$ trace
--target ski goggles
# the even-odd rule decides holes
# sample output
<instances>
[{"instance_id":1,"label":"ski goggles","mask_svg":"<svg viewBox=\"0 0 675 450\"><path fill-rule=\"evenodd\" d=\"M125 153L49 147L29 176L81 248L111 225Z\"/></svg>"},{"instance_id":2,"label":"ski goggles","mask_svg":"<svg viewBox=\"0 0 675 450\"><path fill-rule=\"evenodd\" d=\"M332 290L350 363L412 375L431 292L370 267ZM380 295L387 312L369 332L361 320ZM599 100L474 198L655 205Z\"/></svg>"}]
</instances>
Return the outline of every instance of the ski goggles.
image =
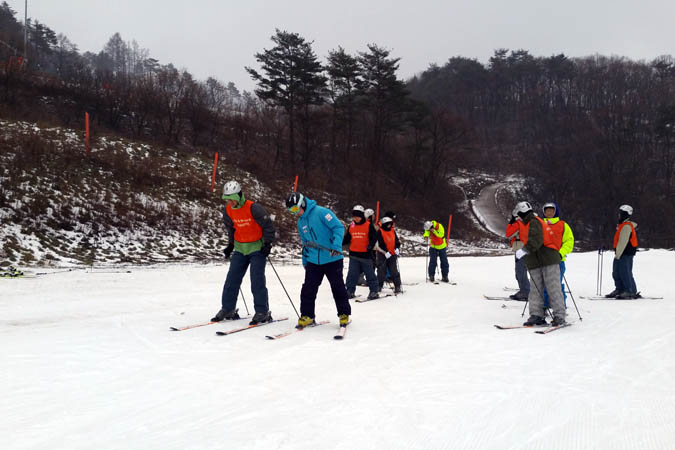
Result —
<instances>
[{"instance_id":1,"label":"ski goggles","mask_svg":"<svg viewBox=\"0 0 675 450\"><path fill-rule=\"evenodd\" d=\"M294 215L299 211L300 207L300 206L296 204L297 205L292 205L292 206L288 208L289 212Z\"/></svg>"}]
</instances>

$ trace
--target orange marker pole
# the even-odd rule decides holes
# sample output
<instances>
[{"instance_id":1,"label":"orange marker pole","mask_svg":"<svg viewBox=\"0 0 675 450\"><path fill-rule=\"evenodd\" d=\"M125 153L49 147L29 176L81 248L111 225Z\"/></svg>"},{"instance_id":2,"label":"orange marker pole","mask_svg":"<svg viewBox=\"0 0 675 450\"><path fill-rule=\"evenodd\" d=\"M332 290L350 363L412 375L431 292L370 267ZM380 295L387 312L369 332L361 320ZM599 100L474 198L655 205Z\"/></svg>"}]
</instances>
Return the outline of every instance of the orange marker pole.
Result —
<instances>
[{"instance_id":1,"label":"orange marker pole","mask_svg":"<svg viewBox=\"0 0 675 450\"><path fill-rule=\"evenodd\" d=\"M213 168L212 179L211 192L214 192L215 186L215 181L217 169L218 156L218 152L216 152L215 155L214 164Z\"/></svg>"},{"instance_id":2,"label":"orange marker pole","mask_svg":"<svg viewBox=\"0 0 675 450\"><path fill-rule=\"evenodd\" d=\"M379 209L380 203L381 202L377 201L376 208L376 218L375 223L378 223L379 221Z\"/></svg>"},{"instance_id":3,"label":"orange marker pole","mask_svg":"<svg viewBox=\"0 0 675 450\"><path fill-rule=\"evenodd\" d=\"M449 220L447 232L447 236L446 240L449 240L450 233L452 220L452 214L449 215Z\"/></svg>"},{"instance_id":4,"label":"orange marker pole","mask_svg":"<svg viewBox=\"0 0 675 450\"><path fill-rule=\"evenodd\" d=\"M90 149L90 133L89 120L89 116L88 112L85 112L85 147L86 157L90 156L89 155Z\"/></svg>"},{"instance_id":5,"label":"orange marker pole","mask_svg":"<svg viewBox=\"0 0 675 450\"><path fill-rule=\"evenodd\" d=\"M298 175L296 175L294 183L293 192L297 192L298 179Z\"/></svg>"}]
</instances>

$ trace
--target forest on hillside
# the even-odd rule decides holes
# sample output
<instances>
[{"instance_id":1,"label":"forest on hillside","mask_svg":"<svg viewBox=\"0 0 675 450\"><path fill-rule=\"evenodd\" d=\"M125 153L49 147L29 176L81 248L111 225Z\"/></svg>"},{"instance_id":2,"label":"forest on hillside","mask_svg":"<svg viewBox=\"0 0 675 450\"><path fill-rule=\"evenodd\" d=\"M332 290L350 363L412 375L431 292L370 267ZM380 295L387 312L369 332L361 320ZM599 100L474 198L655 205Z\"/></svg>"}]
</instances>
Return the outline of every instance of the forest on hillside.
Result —
<instances>
[{"instance_id":1,"label":"forest on hillside","mask_svg":"<svg viewBox=\"0 0 675 450\"><path fill-rule=\"evenodd\" d=\"M258 176L290 179L298 173L309 187L372 204L376 198L397 209L432 214L441 206L446 212L465 199L447 180L461 168L495 174L520 174L529 181L532 203L556 200L580 239L590 245L610 239L615 222L617 206L626 202L634 206L641 231L641 245L674 247L675 236L666 221L675 214L673 175L675 168L675 59L667 55L650 62L598 55L573 59L562 54L539 58L524 50L497 49L486 65L471 58L451 57L444 65L433 65L408 81L397 76L399 60L385 46L366 44L363 51L351 55L339 46L321 59L312 48L312 43L298 34L276 29L268 48L255 53L247 70L258 86L253 93L239 91L235 85L211 78L201 82L186 70L160 63L135 41L126 41L116 32L99 53L79 52L77 45L38 21L29 21L26 57L22 59L24 25L4 1L0 8L0 116L78 127L86 111L92 116L94 136L110 133L166 146L180 146L205 155L217 151Z\"/></svg>"}]
</instances>

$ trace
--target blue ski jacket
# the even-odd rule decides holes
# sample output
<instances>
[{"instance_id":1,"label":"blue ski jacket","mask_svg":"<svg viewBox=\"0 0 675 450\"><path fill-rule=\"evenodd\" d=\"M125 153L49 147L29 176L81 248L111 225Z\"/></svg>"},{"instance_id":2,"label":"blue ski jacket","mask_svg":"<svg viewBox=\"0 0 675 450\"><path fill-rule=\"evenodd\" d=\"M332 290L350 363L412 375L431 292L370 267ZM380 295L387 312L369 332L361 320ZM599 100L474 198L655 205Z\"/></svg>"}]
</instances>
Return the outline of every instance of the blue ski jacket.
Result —
<instances>
[{"instance_id":1,"label":"blue ski jacket","mask_svg":"<svg viewBox=\"0 0 675 450\"><path fill-rule=\"evenodd\" d=\"M317 205L316 201L310 199L306 199L307 208L300 218L298 218L297 226L303 245L302 260L303 266L309 262L319 265L330 263L338 260L343 259L341 244L342 245L344 233L344 227L335 214L330 209L323 207ZM339 254L331 256L328 249L335 250ZM325 247L323 248L315 248L311 246L318 243L317 247Z\"/></svg>"}]
</instances>

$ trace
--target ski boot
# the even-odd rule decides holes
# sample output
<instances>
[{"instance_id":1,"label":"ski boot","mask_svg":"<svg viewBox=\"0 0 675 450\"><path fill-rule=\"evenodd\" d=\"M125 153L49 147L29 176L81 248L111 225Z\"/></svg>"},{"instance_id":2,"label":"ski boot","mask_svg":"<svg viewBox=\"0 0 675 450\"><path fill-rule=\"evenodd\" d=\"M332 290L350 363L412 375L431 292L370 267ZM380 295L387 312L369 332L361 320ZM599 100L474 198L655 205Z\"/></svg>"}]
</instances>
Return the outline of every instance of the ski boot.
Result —
<instances>
[{"instance_id":1,"label":"ski boot","mask_svg":"<svg viewBox=\"0 0 675 450\"><path fill-rule=\"evenodd\" d=\"M531 315L526 322L523 323L523 326L538 326L547 325L547 324L546 320L542 317L535 315Z\"/></svg>"},{"instance_id":2,"label":"ski boot","mask_svg":"<svg viewBox=\"0 0 675 450\"><path fill-rule=\"evenodd\" d=\"M379 297L379 293L377 292L372 292L368 295L367 299L370 300L378 299Z\"/></svg>"},{"instance_id":3,"label":"ski boot","mask_svg":"<svg viewBox=\"0 0 675 450\"><path fill-rule=\"evenodd\" d=\"M350 321L349 315L345 314L342 314L338 316L339 318L339 325L342 327L344 327L348 325Z\"/></svg>"},{"instance_id":4,"label":"ski boot","mask_svg":"<svg viewBox=\"0 0 675 450\"><path fill-rule=\"evenodd\" d=\"M256 324L271 322L273 319L270 311L266 311L268 312L256 312L253 317L251 321L250 320L249 325L258 325Z\"/></svg>"},{"instance_id":5,"label":"ski boot","mask_svg":"<svg viewBox=\"0 0 675 450\"><path fill-rule=\"evenodd\" d=\"M314 324L314 319L303 315L298 319L298 323L296 326L297 329L301 329L311 325Z\"/></svg>"},{"instance_id":6,"label":"ski boot","mask_svg":"<svg viewBox=\"0 0 675 450\"><path fill-rule=\"evenodd\" d=\"M605 294L605 298L617 298L617 296L621 293L616 289L610 293L606 295Z\"/></svg>"},{"instance_id":7,"label":"ski boot","mask_svg":"<svg viewBox=\"0 0 675 450\"><path fill-rule=\"evenodd\" d=\"M225 320L236 320L241 318L238 314L238 309L227 311L226 311L222 309L210 320L213 322L219 322Z\"/></svg>"}]
</instances>

